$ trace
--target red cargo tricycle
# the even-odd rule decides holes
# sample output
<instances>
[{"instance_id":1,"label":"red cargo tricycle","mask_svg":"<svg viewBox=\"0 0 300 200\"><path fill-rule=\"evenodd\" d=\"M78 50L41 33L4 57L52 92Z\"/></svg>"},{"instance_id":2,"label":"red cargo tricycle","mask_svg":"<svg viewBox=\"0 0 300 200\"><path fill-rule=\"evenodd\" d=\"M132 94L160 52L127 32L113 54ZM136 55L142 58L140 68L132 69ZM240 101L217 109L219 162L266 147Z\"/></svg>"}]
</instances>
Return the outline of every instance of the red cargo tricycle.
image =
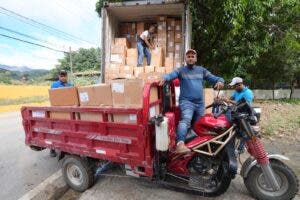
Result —
<instances>
[{"instance_id":1,"label":"red cargo tricycle","mask_svg":"<svg viewBox=\"0 0 300 200\"><path fill-rule=\"evenodd\" d=\"M192 152L185 154L179 154L175 153L176 127L180 118L180 113L175 101L174 85L170 82L161 87L156 83L149 83L144 86L143 97L143 107L139 108L59 107L22 107L23 124L26 136L25 143L34 150L53 149L59 152L59 159L63 159L62 169L65 180L72 189L83 192L94 184L95 174L101 174L112 163L117 163L124 166L124 173L138 177L143 177L162 185L205 196L215 196L220 195L228 189L232 179L236 176L238 168L237 158L243 151L237 143L244 143L247 150L251 156L242 164L240 173L250 194L257 199L277 200L292 199L298 191L298 180L295 174L283 161L289 159L281 155L275 154L267 154L259 138L259 132L254 128L259 120L259 114L247 102L243 101L236 105L229 105L221 100L215 100L211 107L219 108L220 112L216 114L207 114L194 123L186 138L186 145ZM77 115L84 112L95 113L101 113L103 121L99 122L79 120ZM124 114L136 118L136 123L118 123L110 121L110 116L116 114ZM50 118L50 112L70 112L70 120ZM153 86L158 88L158 100L150 103L150 90ZM159 106L160 115L154 117L152 111L154 106Z\"/></svg>"}]
</instances>

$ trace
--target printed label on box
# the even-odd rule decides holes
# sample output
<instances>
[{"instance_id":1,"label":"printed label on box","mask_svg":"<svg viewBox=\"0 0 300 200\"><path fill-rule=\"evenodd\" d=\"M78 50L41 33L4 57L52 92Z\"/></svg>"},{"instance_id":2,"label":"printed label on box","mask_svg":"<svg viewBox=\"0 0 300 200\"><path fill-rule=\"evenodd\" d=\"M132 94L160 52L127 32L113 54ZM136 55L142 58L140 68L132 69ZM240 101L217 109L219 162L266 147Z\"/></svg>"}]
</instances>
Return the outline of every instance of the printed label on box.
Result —
<instances>
[{"instance_id":1,"label":"printed label on box","mask_svg":"<svg viewBox=\"0 0 300 200\"><path fill-rule=\"evenodd\" d=\"M177 50L178 52L181 48L181 45L177 45L179 44L175 45L176 52Z\"/></svg>"},{"instance_id":2,"label":"printed label on box","mask_svg":"<svg viewBox=\"0 0 300 200\"><path fill-rule=\"evenodd\" d=\"M150 118L155 116L156 115L156 111L155 106L153 106L149 109L150 117Z\"/></svg>"},{"instance_id":3,"label":"printed label on box","mask_svg":"<svg viewBox=\"0 0 300 200\"><path fill-rule=\"evenodd\" d=\"M122 62L122 59L120 55L116 54L111 54L111 61L114 62Z\"/></svg>"},{"instance_id":4,"label":"printed label on box","mask_svg":"<svg viewBox=\"0 0 300 200\"><path fill-rule=\"evenodd\" d=\"M175 29L179 31L181 30L181 28L178 24Z\"/></svg>"},{"instance_id":5,"label":"printed label on box","mask_svg":"<svg viewBox=\"0 0 300 200\"><path fill-rule=\"evenodd\" d=\"M130 114L129 116L129 120L132 121L137 121L137 115L135 114Z\"/></svg>"},{"instance_id":6,"label":"printed label on box","mask_svg":"<svg viewBox=\"0 0 300 200\"><path fill-rule=\"evenodd\" d=\"M89 101L89 97L87 92L82 92L80 93L79 94L81 103L82 102L88 102Z\"/></svg>"},{"instance_id":7,"label":"printed label on box","mask_svg":"<svg viewBox=\"0 0 300 200\"><path fill-rule=\"evenodd\" d=\"M174 55L175 59L179 59L180 58L180 54L179 53L175 53L175 57Z\"/></svg>"},{"instance_id":8,"label":"printed label on box","mask_svg":"<svg viewBox=\"0 0 300 200\"><path fill-rule=\"evenodd\" d=\"M38 117L45 118L45 111L32 111L32 117Z\"/></svg>"},{"instance_id":9,"label":"printed label on box","mask_svg":"<svg viewBox=\"0 0 300 200\"><path fill-rule=\"evenodd\" d=\"M181 34L179 33L177 33L176 36L176 38L179 38L177 39L181 38Z\"/></svg>"},{"instance_id":10,"label":"printed label on box","mask_svg":"<svg viewBox=\"0 0 300 200\"><path fill-rule=\"evenodd\" d=\"M124 83L112 83L111 88L112 86L112 92L119 93L124 93Z\"/></svg>"},{"instance_id":11,"label":"printed label on box","mask_svg":"<svg viewBox=\"0 0 300 200\"><path fill-rule=\"evenodd\" d=\"M169 42L168 45L169 47L173 47L174 45L174 43L173 42Z\"/></svg>"},{"instance_id":12,"label":"printed label on box","mask_svg":"<svg viewBox=\"0 0 300 200\"><path fill-rule=\"evenodd\" d=\"M181 64L180 62L176 62L175 66L177 67L175 68L178 68L182 65Z\"/></svg>"}]
</instances>

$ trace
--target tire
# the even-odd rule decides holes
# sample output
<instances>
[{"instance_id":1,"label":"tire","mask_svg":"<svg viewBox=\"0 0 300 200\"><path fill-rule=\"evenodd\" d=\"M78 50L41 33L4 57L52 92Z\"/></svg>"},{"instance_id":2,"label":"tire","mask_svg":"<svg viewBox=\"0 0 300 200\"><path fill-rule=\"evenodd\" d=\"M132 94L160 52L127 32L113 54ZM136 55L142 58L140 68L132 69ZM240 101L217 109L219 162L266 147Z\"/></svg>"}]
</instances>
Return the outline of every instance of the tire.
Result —
<instances>
[{"instance_id":1,"label":"tire","mask_svg":"<svg viewBox=\"0 0 300 200\"><path fill-rule=\"evenodd\" d=\"M275 174L279 181L280 187L279 191L274 192L269 190L269 188L263 184L264 180L263 176L262 171L259 167L255 166L250 170L248 176L244 180L245 185L250 194L255 198L259 200L289 200L294 198L298 191L299 183L297 177L293 171L289 167L283 163L277 160L270 160L271 166Z\"/></svg>"},{"instance_id":2,"label":"tire","mask_svg":"<svg viewBox=\"0 0 300 200\"><path fill-rule=\"evenodd\" d=\"M62 172L64 179L69 186L76 191L81 192L83 192L93 185L94 181L94 170L93 163L88 161L87 159L72 155L70 156L65 157L62 166Z\"/></svg>"}]
</instances>

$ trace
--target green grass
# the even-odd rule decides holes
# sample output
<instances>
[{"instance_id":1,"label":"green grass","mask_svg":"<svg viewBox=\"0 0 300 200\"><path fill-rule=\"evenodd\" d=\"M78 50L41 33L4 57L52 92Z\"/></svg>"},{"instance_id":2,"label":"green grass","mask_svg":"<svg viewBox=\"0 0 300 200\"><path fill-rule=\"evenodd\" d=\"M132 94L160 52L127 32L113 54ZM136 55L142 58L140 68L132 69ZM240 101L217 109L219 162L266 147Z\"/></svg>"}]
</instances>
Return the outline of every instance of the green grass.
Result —
<instances>
[{"instance_id":1,"label":"green grass","mask_svg":"<svg viewBox=\"0 0 300 200\"><path fill-rule=\"evenodd\" d=\"M11 105L15 105L29 103L39 103L44 102L49 100L49 97L47 96L31 96L33 97L28 97L13 99L0 99L0 106Z\"/></svg>"}]
</instances>

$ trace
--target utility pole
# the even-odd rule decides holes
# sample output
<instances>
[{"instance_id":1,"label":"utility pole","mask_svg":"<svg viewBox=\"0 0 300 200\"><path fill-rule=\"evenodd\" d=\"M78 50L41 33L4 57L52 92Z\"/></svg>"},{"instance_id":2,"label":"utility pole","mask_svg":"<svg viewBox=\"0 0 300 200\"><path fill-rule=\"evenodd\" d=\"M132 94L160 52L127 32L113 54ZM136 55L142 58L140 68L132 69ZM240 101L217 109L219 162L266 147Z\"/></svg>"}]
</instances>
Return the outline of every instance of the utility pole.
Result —
<instances>
[{"instance_id":1,"label":"utility pole","mask_svg":"<svg viewBox=\"0 0 300 200\"><path fill-rule=\"evenodd\" d=\"M69 62L71 73L71 78L70 76L71 82L75 81L72 79L74 78L73 75L73 67L72 60L72 56L71 52L72 54L71 47L70 45L69 50Z\"/></svg>"}]
</instances>

